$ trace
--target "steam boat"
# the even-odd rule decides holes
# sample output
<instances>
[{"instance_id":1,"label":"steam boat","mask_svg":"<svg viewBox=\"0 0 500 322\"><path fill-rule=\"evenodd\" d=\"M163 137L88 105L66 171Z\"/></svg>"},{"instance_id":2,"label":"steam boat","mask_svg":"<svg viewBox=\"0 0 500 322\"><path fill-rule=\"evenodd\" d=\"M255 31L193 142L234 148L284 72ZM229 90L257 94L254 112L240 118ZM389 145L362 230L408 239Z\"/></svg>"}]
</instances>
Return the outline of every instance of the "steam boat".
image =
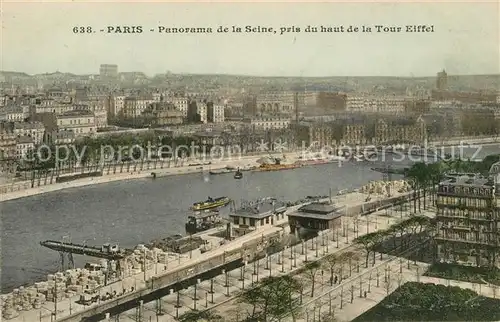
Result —
<instances>
[{"instance_id":1,"label":"steam boat","mask_svg":"<svg viewBox=\"0 0 500 322\"><path fill-rule=\"evenodd\" d=\"M225 206L229 204L231 200L227 197L221 197L213 199L214 198L209 197L206 201L198 202L193 204L191 208L192 210L197 211L212 209Z\"/></svg>"},{"instance_id":2,"label":"steam boat","mask_svg":"<svg viewBox=\"0 0 500 322\"><path fill-rule=\"evenodd\" d=\"M259 168L260 171L276 171L283 170L294 169L298 168L302 166L302 164L296 164L298 163L290 164L281 164L281 160L277 158L276 158L274 164L270 164L264 163L266 164L261 164Z\"/></svg>"},{"instance_id":3,"label":"steam boat","mask_svg":"<svg viewBox=\"0 0 500 322\"><path fill-rule=\"evenodd\" d=\"M241 171L240 170L239 168L236 173L234 175L234 179L242 179L243 175Z\"/></svg>"}]
</instances>

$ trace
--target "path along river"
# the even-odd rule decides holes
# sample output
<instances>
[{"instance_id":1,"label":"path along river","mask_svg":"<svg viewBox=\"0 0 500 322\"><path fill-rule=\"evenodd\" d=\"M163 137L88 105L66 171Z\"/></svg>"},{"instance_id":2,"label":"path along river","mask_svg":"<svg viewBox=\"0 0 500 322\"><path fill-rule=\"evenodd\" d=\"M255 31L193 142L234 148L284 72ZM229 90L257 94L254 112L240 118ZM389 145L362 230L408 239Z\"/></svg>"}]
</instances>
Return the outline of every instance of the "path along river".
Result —
<instances>
[{"instance_id":1,"label":"path along river","mask_svg":"<svg viewBox=\"0 0 500 322\"><path fill-rule=\"evenodd\" d=\"M293 201L309 195L327 195L330 188L334 194L339 190L357 188L371 180L382 180L382 174L370 170L371 167L380 167L392 163L396 167L403 167L411 163L407 160L396 163L388 155L385 159L372 162L344 162L341 166L337 163L277 172L262 172L244 173L243 180L234 180L231 174L211 176L207 173L165 177L154 180L148 178L116 182L59 191L5 202L1 204L2 219L0 223L1 233L1 279L2 293L24 284L30 284L35 281L46 280L46 275L57 271L60 263L59 254L39 245L40 241L49 239L62 240L63 236L69 236L72 242L98 246L105 242L118 243L122 247L131 247L154 239L179 233L184 234L184 224L188 209L193 202L203 200L210 196L228 196L236 201L271 196ZM498 146L491 145L483 148L478 157L500 152ZM90 259L76 256L75 261L78 267ZM465 155L472 155L476 149L465 149Z\"/></svg>"}]
</instances>

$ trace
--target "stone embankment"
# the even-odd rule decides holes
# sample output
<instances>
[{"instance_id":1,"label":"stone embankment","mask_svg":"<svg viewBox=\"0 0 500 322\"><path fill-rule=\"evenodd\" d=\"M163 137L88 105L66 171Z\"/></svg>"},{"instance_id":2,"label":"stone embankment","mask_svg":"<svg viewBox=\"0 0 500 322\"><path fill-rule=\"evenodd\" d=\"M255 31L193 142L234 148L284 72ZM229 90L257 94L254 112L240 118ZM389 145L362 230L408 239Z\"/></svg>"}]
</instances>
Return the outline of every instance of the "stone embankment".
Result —
<instances>
[{"instance_id":1,"label":"stone embankment","mask_svg":"<svg viewBox=\"0 0 500 322\"><path fill-rule=\"evenodd\" d=\"M189 162L185 162L185 164L198 164L200 165L153 167L151 163L144 163L144 167L132 166L125 166L119 167L115 170L104 169L102 176L91 177L62 183L55 183L55 178L47 177L43 179L37 179L9 184L0 185L0 202L10 200L66 189L124 180L128 180L152 177L153 171L157 177L207 172L211 170L222 169L228 166L235 167L245 167L257 165L256 161L262 157L262 155L258 156L244 156L232 159L224 160L219 160L211 162L205 161L201 162L196 160ZM297 152L283 154L289 162L296 162Z\"/></svg>"}]
</instances>

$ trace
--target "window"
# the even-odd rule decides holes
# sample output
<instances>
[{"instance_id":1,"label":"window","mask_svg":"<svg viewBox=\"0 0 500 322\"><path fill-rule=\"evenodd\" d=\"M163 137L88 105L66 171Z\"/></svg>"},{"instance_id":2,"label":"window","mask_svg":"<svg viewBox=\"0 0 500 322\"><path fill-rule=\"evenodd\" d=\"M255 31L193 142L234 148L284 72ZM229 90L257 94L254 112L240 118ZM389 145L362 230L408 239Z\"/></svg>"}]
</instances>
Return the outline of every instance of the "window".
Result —
<instances>
[{"instance_id":1,"label":"window","mask_svg":"<svg viewBox=\"0 0 500 322\"><path fill-rule=\"evenodd\" d=\"M239 224L239 217L233 217L233 223L237 225Z\"/></svg>"},{"instance_id":2,"label":"window","mask_svg":"<svg viewBox=\"0 0 500 322\"><path fill-rule=\"evenodd\" d=\"M269 217L266 217L266 224L269 224Z\"/></svg>"},{"instance_id":3,"label":"window","mask_svg":"<svg viewBox=\"0 0 500 322\"><path fill-rule=\"evenodd\" d=\"M255 226L255 219L254 218L250 218L249 221L250 221L249 225L253 227Z\"/></svg>"}]
</instances>

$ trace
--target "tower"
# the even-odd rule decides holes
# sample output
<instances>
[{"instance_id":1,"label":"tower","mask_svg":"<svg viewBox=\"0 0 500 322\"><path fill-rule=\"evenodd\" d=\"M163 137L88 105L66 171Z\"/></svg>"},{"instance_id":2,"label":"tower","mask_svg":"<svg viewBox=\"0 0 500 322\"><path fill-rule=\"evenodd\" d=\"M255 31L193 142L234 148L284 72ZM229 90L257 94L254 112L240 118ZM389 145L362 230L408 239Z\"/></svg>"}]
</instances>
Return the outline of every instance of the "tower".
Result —
<instances>
[{"instance_id":1,"label":"tower","mask_svg":"<svg viewBox=\"0 0 500 322\"><path fill-rule=\"evenodd\" d=\"M448 82L446 70L445 72L444 68L441 72L437 73L437 77L436 86L437 90L446 90L448 86L447 80Z\"/></svg>"}]
</instances>

